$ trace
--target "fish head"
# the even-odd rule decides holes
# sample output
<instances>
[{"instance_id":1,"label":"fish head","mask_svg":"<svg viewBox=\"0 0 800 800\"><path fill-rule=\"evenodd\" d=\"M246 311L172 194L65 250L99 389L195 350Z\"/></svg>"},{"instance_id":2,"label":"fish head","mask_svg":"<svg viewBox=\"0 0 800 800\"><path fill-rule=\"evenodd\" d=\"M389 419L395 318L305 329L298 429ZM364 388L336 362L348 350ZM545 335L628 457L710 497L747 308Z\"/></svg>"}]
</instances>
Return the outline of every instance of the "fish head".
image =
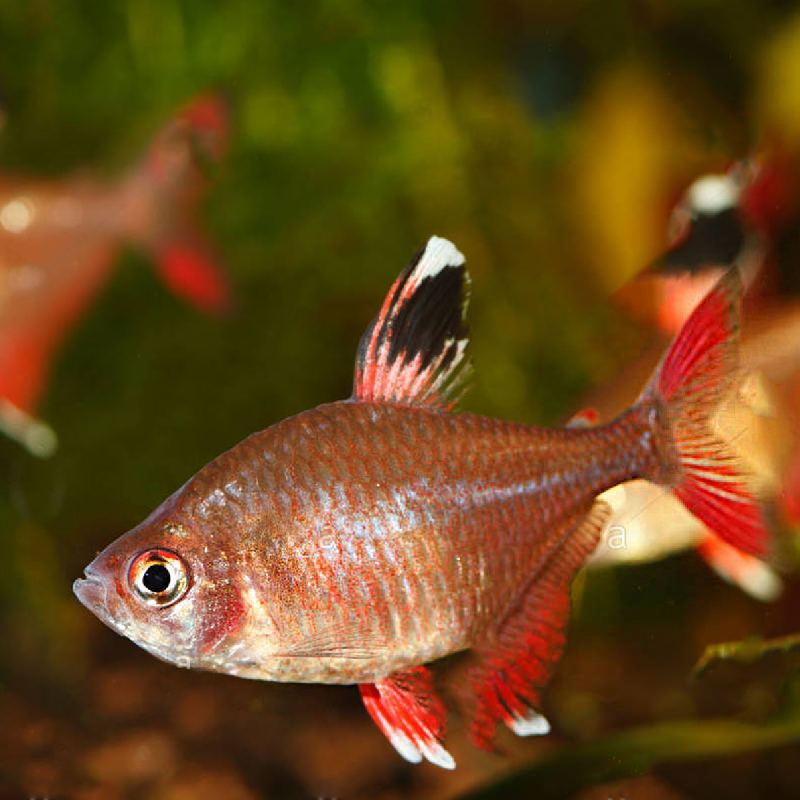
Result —
<instances>
[{"instance_id":1,"label":"fish head","mask_svg":"<svg viewBox=\"0 0 800 800\"><path fill-rule=\"evenodd\" d=\"M162 660L179 666L208 669L222 669L228 658L228 652L245 620L245 611L235 577L236 568L228 554L228 548L191 519L178 513L175 504L168 501L149 518L108 546L85 568L85 577L74 582L74 592L82 604L111 628Z\"/></svg>"}]
</instances>

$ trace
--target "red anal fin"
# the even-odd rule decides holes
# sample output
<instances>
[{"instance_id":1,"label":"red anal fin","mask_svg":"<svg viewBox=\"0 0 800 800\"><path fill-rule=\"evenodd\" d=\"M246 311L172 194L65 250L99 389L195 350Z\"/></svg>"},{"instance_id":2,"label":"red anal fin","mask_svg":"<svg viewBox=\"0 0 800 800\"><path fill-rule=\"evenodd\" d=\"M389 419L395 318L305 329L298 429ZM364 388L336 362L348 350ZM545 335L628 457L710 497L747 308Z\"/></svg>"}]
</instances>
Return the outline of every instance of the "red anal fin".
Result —
<instances>
[{"instance_id":1,"label":"red anal fin","mask_svg":"<svg viewBox=\"0 0 800 800\"><path fill-rule=\"evenodd\" d=\"M394 675L376 684L363 684L359 687L365 705L373 719L401 756L412 763L419 763L424 758L436 765L446 769L454 769L455 761L443 746L446 722L446 711L443 703L435 691L430 671L421 666Z\"/></svg>"},{"instance_id":2,"label":"red anal fin","mask_svg":"<svg viewBox=\"0 0 800 800\"><path fill-rule=\"evenodd\" d=\"M584 429L593 427L598 424L599 414L594 408L588 408L578 412L566 423L565 427L570 428Z\"/></svg>"},{"instance_id":3,"label":"red anal fin","mask_svg":"<svg viewBox=\"0 0 800 800\"><path fill-rule=\"evenodd\" d=\"M158 247L155 256L158 271L164 283L173 293L189 302L200 310L211 314L220 315L228 311L231 305L231 289L226 275L206 249L194 239L172 239Z\"/></svg>"},{"instance_id":4,"label":"red anal fin","mask_svg":"<svg viewBox=\"0 0 800 800\"><path fill-rule=\"evenodd\" d=\"M780 576L768 565L753 556L746 554L727 544L712 533L708 533L704 539L697 545L697 551L706 562L722 577L729 582L738 586L753 597L766 602L771 602L779 596L783 588Z\"/></svg>"},{"instance_id":5,"label":"red anal fin","mask_svg":"<svg viewBox=\"0 0 800 800\"><path fill-rule=\"evenodd\" d=\"M463 255L448 240L432 237L398 278L386 298L379 315L366 332L359 346L356 365L353 397L357 400L450 408L456 405L472 369L468 355L469 334L466 319L469 291L469 279Z\"/></svg>"},{"instance_id":6,"label":"red anal fin","mask_svg":"<svg viewBox=\"0 0 800 800\"><path fill-rule=\"evenodd\" d=\"M570 587L574 578L598 544L603 529L611 515L611 509L604 501L596 501L587 516L574 524L566 539L535 577L516 605L485 643L474 648L480 659L480 664L470 672L470 685L475 697L475 709L469 733L477 746L489 749L498 722L502 722L519 735L543 734L549 731L548 722L535 710L540 706L541 693L548 682L563 651L570 608Z\"/></svg>"}]
</instances>

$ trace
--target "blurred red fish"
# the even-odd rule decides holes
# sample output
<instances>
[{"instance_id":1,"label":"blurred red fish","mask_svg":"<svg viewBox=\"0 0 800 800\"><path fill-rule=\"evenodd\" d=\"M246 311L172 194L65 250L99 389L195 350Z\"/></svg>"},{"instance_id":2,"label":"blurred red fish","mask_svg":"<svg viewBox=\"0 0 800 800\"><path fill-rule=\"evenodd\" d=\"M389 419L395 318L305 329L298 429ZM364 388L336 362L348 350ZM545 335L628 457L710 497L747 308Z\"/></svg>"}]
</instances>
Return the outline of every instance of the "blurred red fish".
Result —
<instances>
[{"instance_id":1,"label":"blurred red fish","mask_svg":"<svg viewBox=\"0 0 800 800\"><path fill-rule=\"evenodd\" d=\"M229 285L198 233L193 213L207 183L201 161L218 161L224 153L228 136L226 112L218 97L202 97L181 112L157 134L147 155L115 182L105 183L85 177L48 181L0 176L0 429L40 456L50 455L57 441L51 429L33 417L56 349L110 276L122 243L130 243L146 252L154 261L166 286L204 311L219 314L230 302Z\"/></svg>"},{"instance_id":2,"label":"blurred red fish","mask_svg":"<svg viewBox=\"0 0 800 800\"><path fill-rule=\"evenodd\" d=\"M702 175L689 185L671 209L667 225L667 251L636 278L617 292L614 298L636 317L652 321L665 333L674 336L698 303L724 272L734 266L740 270L747 291L746 304L757 304L767 296L800 290L796 260L787 251L798 255L797 227L800 202L787 158L774 155L769 159L752 159L734 162L727 171Z\"/></svg>"},{"instance_id":3,"label":"blurred red fish","mask_svg":"<svg viewBox=\"0 0 800 800\"><path fill-rule=\"evenodd\" d=\"M691 183L672 210L669 222L668 251L614 296L628 310L668 334L676 333L712 286L732 266L740 271L746 286L745 309L750 320L745 336L743 366L760 398L760 410L741 402L735 414L722 419L723 437L737 438L737 446L750 459L767 495L777 498L782 521L800 525L800 341L796 333L799 305L786 300L800 289L798 278L800 199L794 187L790 160L773 153L772 158L735 162L727 172L706 174ZM718 573L759 599L773 600L783 587L779 576L763 562L733 551L655 487L641 483L618 489L608 500L618 506L610 527L613 536L625 532L626 546L598 549L597 563L648 560L692 544ZM600 419L608 419L624 407L639 381L658 360L658 346L654 346L624 369L628 391L620 382L589 401L600 406ZM657 540L646 534L651 525L669 529L670 535Z\"/></svg>"},{"instance_id":4,"label":"blurred red fish","mask_svg":"<svg viewBox=\"0 0 800 800\"><path fill-rule=\"evenodd\" d=\"M253 435L205 467L143 522L100 553L73 587L80 601L105 623L161 659L180 665L266 680L358 684L368 712L403 757L452 769L454 760L444 747L445 709L424 663L469 648L476 660L470 674L472 739L487 748L500 721L520 735L545 734L550 727L539 711L543 690L564 647L571 581L597 545L612 509L596 496L619 483L643 477L670 488L730 544L748 553L763 554L769 545L757 504L746 488L731 450L710 430L709 416L729 391L736 372L739 280L735 272L725 277L692 316L634 406L603 427L543 429L452 411L470 371L466 314L468 279L462 254L448 241L433 237L398 278L358 348L353 397L302 413Z\"/></svg>"}]
</instances>

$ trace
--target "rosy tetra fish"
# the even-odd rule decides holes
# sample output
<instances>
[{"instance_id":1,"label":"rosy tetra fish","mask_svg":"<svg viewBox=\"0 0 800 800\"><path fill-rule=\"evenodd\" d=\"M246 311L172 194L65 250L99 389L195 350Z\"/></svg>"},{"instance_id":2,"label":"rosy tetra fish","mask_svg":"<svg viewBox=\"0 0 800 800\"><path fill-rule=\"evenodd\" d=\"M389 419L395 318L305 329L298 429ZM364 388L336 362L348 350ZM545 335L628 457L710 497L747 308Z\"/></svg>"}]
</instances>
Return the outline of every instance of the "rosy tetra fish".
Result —
<instances>
[{"instance_id":1,"label":"rosy tetra fish","mask_svg":"<svg viewBox=\"0 0 800 800\"><path fill-rule=\"evenodd\" d=\"M470 373L466 313L468 282L463 255L450 243L434 236L414 258L395 283L358 348L353 397L304 412L256 433L206 466L140 524L100 553L73 587L80 601L108 625L166 662L256 679L359 685L367 711L403 757L453 768L454 760L444 747L445 709L426 664L456 651L472 650L470 732L478 746L488 746L499 722L521 735L546 733L550 726L539 712L542 694L564 647L571 581L597 545L611 509L596 497L612 486L641 477L673 488L685 505L735 547L758 555L768 546L758 506L746 488L731 452L709 427L708 416L728 392L736 369L739 283L735 273L725 276L691 317L635 405L606 426L545 429L452 411Z\"/></svg>"},{"instance_id":2,"label":"rosy tetra fish","mask_svg":"<svg viewBox=\"0 0 800 800\"><path fill-rule=\"evenodd\" d=\"M24 176L0 175L0 430L42 457L53 452L57 440L51 428L35 417L36 407L46 385L49 368L59 345L110 277L121 246L129 242L151 256L164 282L172 291L207 312L218 313L226 308L230 299L229 283L202 240L195 217L196 207L209 182L200 162L220 160L226 147L228 132L227 112L219 98L210 96L200 97L180 112L156 135L146 155L120 177L109 182L82 175L48 181Z\"/></svg>"}]
</instances>

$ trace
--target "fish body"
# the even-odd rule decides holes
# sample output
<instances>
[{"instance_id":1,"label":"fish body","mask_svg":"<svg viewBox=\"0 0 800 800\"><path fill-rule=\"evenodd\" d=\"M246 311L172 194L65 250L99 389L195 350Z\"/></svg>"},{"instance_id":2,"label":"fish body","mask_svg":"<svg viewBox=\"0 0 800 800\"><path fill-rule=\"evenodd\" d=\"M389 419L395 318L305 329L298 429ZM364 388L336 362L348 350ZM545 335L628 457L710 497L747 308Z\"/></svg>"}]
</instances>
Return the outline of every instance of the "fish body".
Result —
<instances>
[{"instance_id":1,"label":"fish body","mask_svg":"<svg viewBox=\"0 0 800 800\"><path fill-rule=\"evenodd\" d=\"M607 428L549 430L467 414L454 415L431 409L344 401L304 412L251 437L204 468L145 525L115 544L122 554L145 548L160 525L191 532L207 526L211 535L203 544L225 556L239 584L231 593L247 601L231 604L223 647L216 624L194 640L188 655L191 664L248 677L285 681L356 683L380 680L395 672L469 647L509 606L562 543L564 521L586 513L596 496L609 487L661 468L653 453L653 423L634 411ZM168 639L160 654L170 660L175 643ZM163 546L180 550L182 532ZM195 576L205 569L202 560L190 566ZM325 656L326 641L335 654Z\"/></svg>"},{"instance_id":2,"label":"fish body","mask_svg":"<svg viewBox=\"0 0 800 800\"><path fill-rule=\"evenodd\" d=\"M443 743L446 713L425 663L468 648L477 662L470 672L471 733L477 745L488 746L500 721L522 736L547 732L548 724L538 711L542 692L564 647L571 580L597 546L612 509L596 497L611 487L641 477L670 487L730 543L750 553L762 554L767 545L760 513L725 447L709 429L708 415L730 388L735 359L737 276L727 276L697 311L634 406L605 426L544 429L451 411L470 373L465 319L468 282L463 257L449 242L433 237L399 277L358 348L353 398L304 412L256 433L205 467L147 519L101 552L74 587L79 600L111 627L164 660L180 665L269 680L359 684L366 709L405 758L455 766Z\"/></svg>"},{"instance_id":3,"label":"fish body","mask_svg":"<svg viewBox=\"0 0 800 800\"><path fill-rule=\"evenodd\" d=\"M38 455L49 455L56 445L55 434L33 416L45 387L50 363L61 342L109 279L121 245L126 242L137 246L154 259L165 282L174 291L209 313L223 311L231 295L225 280L196 231L194 211L207 182L197 160L200 153L210 160L221 157L227 128L223 107L215 97L199 98L164 127L155 138L147 155L115 181L105 182L83 175L60 180L40 180L24 177L0 176L0 428Z\"/></svg>"}]
</instances>

